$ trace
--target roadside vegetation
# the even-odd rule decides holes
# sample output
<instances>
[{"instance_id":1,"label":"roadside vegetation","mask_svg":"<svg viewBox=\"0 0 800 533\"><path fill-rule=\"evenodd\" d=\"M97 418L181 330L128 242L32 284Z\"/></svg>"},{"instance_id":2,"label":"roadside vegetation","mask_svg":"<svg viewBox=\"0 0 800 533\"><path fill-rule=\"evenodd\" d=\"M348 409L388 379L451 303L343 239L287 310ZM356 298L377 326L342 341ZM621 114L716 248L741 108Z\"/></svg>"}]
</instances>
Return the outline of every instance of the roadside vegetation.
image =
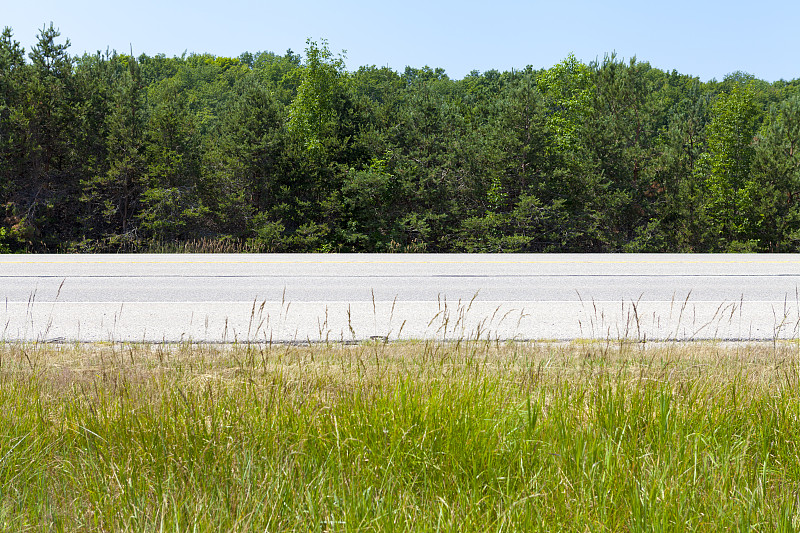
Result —
<instances>
[{"instance_id":1,"label":"roadside vegetation","mask_svg":"<svg viewBox=\"0 0 800 533\"><path fill-rule=\"evenodd\" d=\"M794 531L800 527L800 348L796 342L763 344L584 342L562 343L433 342L290 345L94 345L0 344L0 530L11 531L715 531L723 530Z\"/></svg>"},{"instance_id":2,"label":"roadside vegetation","mask_svg":"<svg viewBox=\"0 0 800 533\"><path fill-rule=\"evenodd\" d=\"M259 51L228 58L207 54L136 56L111 51L72 56L68 40L52 25L43 27L35 45L26 51L7 27L0 36L0 252L89 252L198 251L285 252L652 252L799 251L800 238L800 79L769 82L739 71L708 82L634 58L606 57L586 65L571 55L556 65L521 65L512 71L475 71L457 81L440 68L413 65L402 71L367 65L346 68L345 59L322 40L309 40L303 53Z\"/></svg>"}]
</instances>

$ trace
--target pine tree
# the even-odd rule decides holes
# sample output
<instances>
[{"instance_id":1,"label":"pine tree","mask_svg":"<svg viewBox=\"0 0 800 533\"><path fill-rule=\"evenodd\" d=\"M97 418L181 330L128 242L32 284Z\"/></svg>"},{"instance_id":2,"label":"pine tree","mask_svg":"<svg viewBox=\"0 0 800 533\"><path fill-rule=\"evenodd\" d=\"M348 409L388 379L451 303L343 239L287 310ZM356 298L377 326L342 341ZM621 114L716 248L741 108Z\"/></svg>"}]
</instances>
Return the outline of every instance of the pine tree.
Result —
<instances>
[{"instance_id":1,"label":"pine tree","mask_svg":"<svg viewBox=\"0 0 800 533\"><path fill-rule=\"evenodd\" d=\"M129 67L124 71L113 92L110 113L107 119L108 136L106 164L101 167L104 171L85 182L83 199L90 206L90 218L96 222L90 224L95 231L100 231L108 236L121 235L128 241L136 236L128 234L136 230L135 219L144 187L145 158L144 149L144 129L146 121L145 97L140 68L135 58L128 56L122 59Z\"/></svg>"}]
</instances>

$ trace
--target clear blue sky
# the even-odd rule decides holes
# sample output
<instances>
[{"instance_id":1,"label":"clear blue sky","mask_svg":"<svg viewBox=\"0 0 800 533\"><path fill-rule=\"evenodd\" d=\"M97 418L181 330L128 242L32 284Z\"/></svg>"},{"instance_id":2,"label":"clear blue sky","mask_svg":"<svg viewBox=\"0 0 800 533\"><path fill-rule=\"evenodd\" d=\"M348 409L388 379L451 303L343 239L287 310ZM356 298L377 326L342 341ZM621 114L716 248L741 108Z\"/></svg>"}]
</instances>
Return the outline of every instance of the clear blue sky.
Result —
<instances>
[{"instance_id":1,"label":"clear blue sky","mask_svg":"<svg viewBox=\"0 0 800 533\"><path fill-rule=\"evenodd\" d=\"M242 0L211 1L140 0L119 2L106 0L32 0L28 2L0 0L0 26L11 26L16 39L29 51L43 25L52 22L72 44L71 51L74 55L110 48L123 52L178 55L185 51L235 57L244 51L303 52L306 38L326 38L333 52L345 50L348 71L372 64L402 71L407 65L441 67L453 78L461 78L472 70L550 67L572 53L586 63L612 52L625 59L634 56L659 68L699 76L702 80L719 79L738 69L769 81L800 78L800 0L763 0L759 2L736 0L675 0L667 2L620 0L554 0L550 2L510 0L424 0L386 1L343 0L332 2L320 0L270 1Z\"/></svg>"}]
</instances>

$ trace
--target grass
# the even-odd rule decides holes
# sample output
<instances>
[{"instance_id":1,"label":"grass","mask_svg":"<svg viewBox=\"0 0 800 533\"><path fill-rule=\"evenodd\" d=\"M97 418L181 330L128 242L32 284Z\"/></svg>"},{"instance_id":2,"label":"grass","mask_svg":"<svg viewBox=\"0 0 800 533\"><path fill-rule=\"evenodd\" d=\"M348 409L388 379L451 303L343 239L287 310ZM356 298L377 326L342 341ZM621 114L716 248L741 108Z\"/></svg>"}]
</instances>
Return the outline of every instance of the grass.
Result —
<instances>
[{"instance_id":1,"label":"grass","mask_svg":"<svg viewBox=\"0 0 800 533\"><path fill-rule=\"evenodd\" d=\"M730 530L795 531L800 523L800 358L796 342L759 345L594 343L401 342L351 345L86 345L0 344L0 530L11 531L706 531Z\"/></svg>"}]
</instances>

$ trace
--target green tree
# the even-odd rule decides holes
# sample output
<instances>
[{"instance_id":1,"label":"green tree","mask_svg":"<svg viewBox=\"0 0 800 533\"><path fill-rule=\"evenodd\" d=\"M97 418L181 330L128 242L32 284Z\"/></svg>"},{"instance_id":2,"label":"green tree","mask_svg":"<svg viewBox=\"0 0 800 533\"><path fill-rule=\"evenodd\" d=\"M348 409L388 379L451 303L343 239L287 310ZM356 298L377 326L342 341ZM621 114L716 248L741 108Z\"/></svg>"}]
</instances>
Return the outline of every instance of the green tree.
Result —
<instances>
[{"instance_id":1,"label":"green tree","mask_svg":"<svg viewBox=\"0 0 800 533\"><path fill-rule=\"evenodd\" d=\"M602 215L607 208L614 209L607 204L619 206L619 198L607 195L610 185L609 179L601 169L602 163L591 140L598 130L597 122L600 114L597 108L603 104L598 85L597 66L584 64L571 55L560 63L540 73L537 79L537 87L543 98L546 119L545 126L550 138L545 146L549 167L543 187L539 187L541 198L545 204L558 206L558 213L566 213L569 223L562 231L559 249L569 251L608 251L608 240ZM562 220L560 216L548 217L553 220Z\"/></svg>"},{"instance_id":2,"label":"green tree","mask_svg":"<svg viewBox=\"0 0 800 533\"><path fill-rule=\"evenodd\" d=\"M344 227L340 228L339 237L345 249L352 251L389 251L393 242L400 242L403 238L398 228L398 221L404 215L397 210L398 181L391 171L392 152L387 152L383 158L373 158L368 167L359 171L352 169L348 174L341 191L341 206L343 218L342 222Z\"/></svg>"},{"instance_id":3,"label":"green tree","mask_svg":"<svg viewBox=\"0 0 800 533\"><path fill-rule=\"evenodd\" d=\"M567 185L569 174L553 172L552 135L543 98L536 84L536 75L529 70L507 81L486 110L476 107L472 120L486 112L488 121L480 127L479 137L486 140L486 145L478 145L482 156L472 173L483 178L484 213L477 216L468 214L460 225L457 249L472 252L505 252L546 251L560 248L576 236L562 223L567 201L576 206L581 193L589 191ZM575 217L575 227L581 224Z\"/></svg>"},{"instance_id":4,"label":"green tree","mask_svg":"<svg viewBox=\"0 0 800 533\"><path fill-rule=\"evenodd\" d=\"M202 201L204 190L201 172L200 146L195 118L187 109L186 95L180 89L180 81L172 77L151 87L149 92L150 108L147 126L146 168L146 187L142 194L142 208L138 215L140 226L145 236L160 241L169 241L202 237L208 222L209 211L207 205Z\"/></svg>"},{"instance_id":5,"label":"green tree","mask_svg":"<svg viewBox=\"0 0 800 533\"><path fill-rule=\"evenodd\" d=\"M753 180L757 185L752 192L755 212L759 214L760 218L755 231L762 251L789 251L796 252L800 247L800 95L796 94L777 105L773 106L756 139L752 168Z\"/></svg>"},{"instance_id":6,"label":"green tree","mask_svg":"<svg viewBox=\"0 0 800 533\"><path fill-rule=\"evenodd\" d=\"M21 193L26 220L33 225L42 236L43 246L57 248L74 237L80 229L79 219L81 204L77 200L80 196L80 180L84 171L79 144L81 119L81 97L75 89L73 73L74 59L68 54L69 40L59 43L60 33L51 25L39 31L38 41L29 54L32 64L27 77L25 114L26 130L25 166L22 179L24 189Z\"/></svg>"},{"instance_id":7,"label":"green tree","mask_svg":"<svg viewBox=\"0 0 800 533\"><path fill-rule=\"evenodd\" d=\"M26 147L25 142L27 126L24 114L25 108L25 66L24 50L14 38L11 29L6 27L0 36L0 203L7 203L16 189L21 186L20 177L23 173Z\"/></svg>"},{"instance_id":8,"label":"green tree","mask_svg":"<svg viewBox=\"0 0 800 533\"><path fill-rule=\"evenodd\" d=\"M90 208L91 219L100 218L100 226L91 228L102 232L109 236L126 235L136 228L135 220L144 188L146 164L144 149L144 133L146 121L145 97L139 64L132 56L121 60L127 63L127 68L116 83L111 99L111 108L107 120L107 156L103 172L86 181L83 199Z\"/></svg>"},{"instance_id":9,"label":"green tree","mask_svg":"<svg viewBox=\"0 0 800 533\"><path fill-rule=\"evenodd\" d=\"M271 52L260 52L252 56L252 61L250 65L252 71L265 86L269 88L276 100L284 107L289 105L297 91L297 87L300 82L300 77L294 72L302 66L301 57L290 49L282 56L277 55Z\"/></svg>"},{"instance_id":10,"label":"green tree","mask_svg":"<svg viewBox=\"0 0 800 533\"><path fill-rule=\"evenodd\" d=\"M728 93L720 93L711 106L711 120L706 129L708 150L700 157L697 169L705 184L707 211L722 240L718 246L725 247L747 246L759 220L759 215L754 209L753 196L759 186L751 175L751 167L755 151L754 138L757 131L760 112L754 102L755 96L751 85L736 84Z\"/></svg>"},{"instance_id":11,"label":"green tree","mask_svg":"<svg viewBox=\"0 0 800 533\"><path fill-rule=\"evenodd\" d=\"M450 239L455 238L455 228L465 216L464 209L485 208L485 186L475 181L474 167L478 150L476 144L476 131L463 115L461 101L463 92L449 80L441 69L407 69L403 76L407 83L402 107L397 114L397 125L389 127L388 149L392 152L392 172L396 180L395 189L396 209L402 214L396 222L396 241L402 248L422 244L430 251L442 251L448 249Z\"/></svg>"},{"instance_id":12,"label":"green tree","mask_svg":"<svg viewBox=\"0 0 800 533\"><path fill-rule=\"evenodd\" d=\"M665 121L666 110L655 88L664 82L663 74L634 58L619 62L613 54L593 66L595 90L591 116L582 131L585 136L584 140L594 172L603 183L602 194L598 194L595 206L601 237L609 251L652 251L663 246L657 214L657 206L663 194L663 190L656 181L656 172L652 161L654 153L652 144L659 128Z\"/></svg>"},{"instance_id":13,"label":"green tree","mask_svg":"<svg viewBox=\"0 0 800 533\"><path fill-rule=\"evenodd\" d=\"M271 210L278 202L284 176L281 171L285 148L285 132L283 111L271 92L256 74L252 73L238 81L235 91L222 116L218 143L213 155L221 163L215 177L216 182L215 189L219 192L217 206L224 223L235 235L242 235L249 230L258 234L264 226L273 223Z\"/></svg>"},{"instance_id":14,"label":"green tree","mask_svg":"<svg viewBox=\"0 0 800 533\"><path fill-rule=\"evenodd\" d=\"M318 150L322 147L324 139L332 135L336 127L336 99L341 94L344 75L344 59L342 55L335 57L329 49L327 41L323 39L320 45L307 38L306 57L304 65L293 72L300 80L296 95L289 107L289 129L310 150Z\"/></svg>"},{"instance_id":15,"label":"green tree","mask_svg":"<svg viewBox=\"0 0 800 533\"><path fill-rule=\"evenodd\" d=\"M73 144L76 107L73 103L72 82L73 60L67 52L71 42L67 39L64 43L56 42L61 33L51 25L41 30L36 44L29 55L32 62L34 76L31 91L34 100L29 126L34 149L33 157L34 173L48 180L69 171L70 158L75 148Z\"/></svg>"},{"instance_id":16,"label":"green tree","mask_svg":"<svg viewBox=\"0 0 800 533\"><path fill-rule=\"evenodd\" d=\"M545 104L548 108L548 129L552 132L553 138L552 149L553 153L565 158L567 164L576 162L581 159L581 127L592 114L592 109L596 88L593 81L591 69L570 54L565 60L538 75L537 83L538 90L545 97Z\"/></svg>"},{"instance_id":17,"label":"green tree","mask_svg":"<svg viewBox=\"0 0 800 533\"><path fill-rule=\"evenodd\" d=\"M669 238L664 241L664 251L687 252L704 250L711 238L716 239L716 229L706 218L704 199L705 186L702 179L698 179L697 164L706 148L705 128L709 120L711 97L705 85L696 79L685 79L673 73L668 83L675 89L675 96L667 96L673 102L666 114L666 121L654 141L654 159L655 171L653 177L654 193L660 193L660 201L655 207L661 230ZM670 91L669 86L661 94Z\"/></svg>"}]
</instances>

